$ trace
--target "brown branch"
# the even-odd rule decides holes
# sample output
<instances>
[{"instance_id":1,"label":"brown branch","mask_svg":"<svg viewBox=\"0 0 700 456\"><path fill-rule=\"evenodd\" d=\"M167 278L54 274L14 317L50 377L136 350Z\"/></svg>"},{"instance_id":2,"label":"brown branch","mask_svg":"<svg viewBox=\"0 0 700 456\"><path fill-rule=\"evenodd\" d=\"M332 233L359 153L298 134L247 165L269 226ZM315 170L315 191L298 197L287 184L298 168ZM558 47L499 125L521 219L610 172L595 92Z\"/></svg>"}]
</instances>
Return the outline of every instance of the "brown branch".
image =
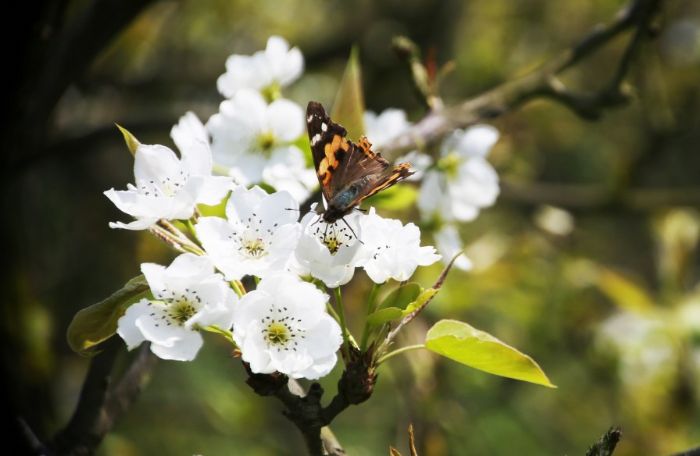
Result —
<instances>
[{"instance_id":1,"label":"brown branch","mask_svg":"<svg viewBox=\"0 0 700 456\"><path fill-rule=\"evenodd\" d=\"M597 119L604 110L618 106L626 102L629 97L622 83L644 38L649 32L651 22L662 0L634 0L609 24L596 27L578 43L533 72L520 78L506 82L484 93L455 106L433 111L407 131L382 149L383 155L394 158L410 150L436 143L453 130L466 127L479 121L500 116L535 98L545 98L561 103L585 119ZM588 93L572 91L556 78L559 74L583 61L618 36L631 28L635 28L635 34L629 42L615 71L608 82L598 91Z\"/></svg>"},{"instance_id":2,"label":"brown branch","mask_svg":"<svg viewBox=\"0 0 700 456\"><path fill-rule=\"evenodd\" d=\"M74 414L65 428L56 435L51 446L56 455L92 455L104 437L112 428L115 422L137 397L149 377L156 360L148 344L143 344L128 368L116 384L113 384L112 372L115 361L123 346L119 338L113 337L102 345L103 351L92 359Z\"/></svg>"},{"instance_id":3,"label":"brown branch","mask_svg":"<svg viewBox=\"0 0 700 456\"><path fill-rule=\"evenodd\" d=\"M611 427L595 444L590 447L586 453L586 456L611 456L613 453L622 435L621 431L619 427Z\"/></svg>"},{"instance_id":4,"label":"brown branch","mask_svg":"<svg viewBox=\"0 0 700 456\"><path fill-rule=\"evenodd\" d=\"M283 413L297 428L302 434L309 454L313 456L320 455L342 456L346 453L328 427L335 417L350 406L362 403L371 397L376 379L372 353L362 353L350 345L346 367L338 383L337 393L325 408L321 402L324 391L319 383L312 383L307 393L295 380L278 373L270 374L254 374L246 363L242 363L249 377L247 383L259 396L275 396L285 407Z\"/></svg>"}]
</instances>

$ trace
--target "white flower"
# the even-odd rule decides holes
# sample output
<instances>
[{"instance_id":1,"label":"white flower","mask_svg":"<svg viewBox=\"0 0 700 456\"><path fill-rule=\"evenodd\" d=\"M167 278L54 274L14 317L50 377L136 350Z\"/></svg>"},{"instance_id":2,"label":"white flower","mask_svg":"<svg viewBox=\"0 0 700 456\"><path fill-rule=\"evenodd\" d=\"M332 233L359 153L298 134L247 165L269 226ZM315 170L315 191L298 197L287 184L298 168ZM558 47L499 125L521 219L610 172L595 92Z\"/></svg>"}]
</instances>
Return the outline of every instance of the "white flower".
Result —
<instances>
[{"instance_id":1,"label":"white flower","mask_svg":"<svg viewBox=\"0 0 700 456\"><path fill-rule=\"evenodd\" d=\"M364 117L365 134L376 148L380 148L386 145L393 139L408 129L410 125L403 110L392 108L388 108L378 115L371 111L365 111Z\"/></svg>"},{"instance_id":2,"label":"white flower","mask_svg":"<svg viewBox=\"0 0 700 456\"><path fill-rule=\"evenodd\" d=\"M305 215L301 222L302 228L302 234L295 252L296 265L292 268L301 276L310 275L324 282L326 286L333 288L343 285L350 281L353 276L360 244L358 237L362 239L358 221L359 213L353 213L331 224L324 222L312 207L312 211Z\"/></svg>"},{"instance_id":3,"label":"white flower","mask_svg":"<svg viewBox=\"0 0 700 456\"><path fill-rule=\"evenodd\" d=\"M259 91L270 90L275 91L282 87L289 85L301 75L304 65L303 56L298 48L289 49L289 44L282 37L273 36L268 39L266 49L255 53L251 56L231 54L226 62L226 72L217 79L217 85L220 93L228 98L233 97L240 89L254 89Z\"/></svg>"},{"instance_id":4,"label":"white flower","mask_svg":"<svg viewBox=\"0 0 700 456\"><path fill-rule=\"evenodd\" d=\"M464 246L463 246L457 230L455 226L451 224L445 224L434 235L437 248L442 257L443 262L447 265L457 253L463 250ZM471 261L462 253L455 261L453 265L457 268L463 270L469 270L473 267Z\"/></svg>"},{"instance_id":5,"label":"white flower","mask_svg":"<svg viewBox=\"0 0 700 456\"><path fill-rule=\"evenodd\" d=\"M395 138L409 129L411 124L407 119L404 111L396 108L388 108L378 115L371 111L365 111L364 116L365 133L372 143L375 148L380 149L388 144ZM432 163L431 157L427 155L414 150L395 160L396 163L408 162L411 163L411 169L414 173L405 180L409 181L420 181L425 171Z\"/></svg>"},{"instance_id":6,"label":"white flower","mask_svg":"<svg viewBox=\"0 0 700 456\"><path fill-rule=\"evenodd\" d=\"M424 218L428 219L438 214L444 221L469 221L475 219L481 208L487 207L493 204L499 192L498 176L485 157L498 139L498 131L489 125L475 125L463 131L458 129L443 143L440 160L437 164L437 168L426 172L419 194L418 206Z\"/></svg>"},{"instance_id":7,"label":"white flower","mask_svg":"<svg viewBox=\"0 0 700 456\"><path fill-rule=\"evenodd\" d=\"M304 156L301 150L293 144L305 131L304 116L301 108L290 100L279 99L268 105L260 94L254 91L245 89L237 92L233 98L222 102L219 113L213 115L207 123L207 127L212 136L212 150L216 165L224 168L238 183L246 186L257 183L264 182L280 190L287 190L299 201L305 199L317 183L314 171L306 168Z\"/></svg>"},{"instance_id":8,"label":"white flower","mask_svg":"<svg viewBox=\"0 0 700 456\"><path fill-rule=\"evenodd\" d=\"M231 178L211 175L212 158L207 134L202 124L194 114L189 111L171 131L171 135L183 156L180 160L170 148L160 145L139 145L135 153L134 173L136 185L128 184L126 191L109 190L103 193L121 210L137 219L131 223L111 222L110 227L137 230L148 228L160 219L188 219L193 215L196 204L215 205L224 197L230 186Z\"/></svg>"},{"instance_id":9,"label":"white flower","mask_svg":"<svg viewBox=\"0 0 700 456\"><path fill-rule=\"evenodd\" d=\"M363 245L362 243L359 263L375 283L384 283L390 278L399 281L404 281L410 278L418 266L426 266L432 264L441 258L432 246L420 247L420 230L414 223L403 225L399 220L382 218L376 214L374 208L371 208L369 213L360 219Z\"/></svg>"},{"instance_id":10,"label":"white flower","mask_svg":"<svg viewBox=\"0 0 700 456\"><path fill-rule=\"evenodd\" d=\"M203 247L218 269L223 272L228 280L237 280L246 275L262 277L271 272L281 270L285 267L296 247L300 231L298 221L298 205L288 192L279 192L268 194L257 186L250 189L240 186L233 190L226 207L227 220L217 217L201 217L195 228Z\"/></svg>"},{"instance_id":11,"label":"white flower","mask_svg":"<svg viewBox=\"0 0 700 456\"><path fill-rule=\"evenodd\" d=\"M167 267L150 263L142 264L142 269L155 300L144 299L129 307L124 315L119 319L117 332L131 350L145 341L150 341L153 353L164 359L187 361L194 359L203 342L197 327L216 326L222 329L229 329L232 325L233 309L238 299L221 275L214 272L214 267L207 258L187 253L179 256Z\"/></svg>"},{"instance_id":12,"label":"white flower","mask_svg":"<svg viewBox=\"0 0 700 456\"><path fill-rule=\"evenodd\" d=\"M336 364L337 358L336 353L342 342L341 331L336 321L324 311L328 297L311 284L303 281L290 273L280 273L261 280L256 290L247 293L236 307L233 322L234 339L240 348L243 360L249 364L252 371L256 373L271 373L276 371L294 378L317 379L328 374Z\"/></svg>"}]
</instances>

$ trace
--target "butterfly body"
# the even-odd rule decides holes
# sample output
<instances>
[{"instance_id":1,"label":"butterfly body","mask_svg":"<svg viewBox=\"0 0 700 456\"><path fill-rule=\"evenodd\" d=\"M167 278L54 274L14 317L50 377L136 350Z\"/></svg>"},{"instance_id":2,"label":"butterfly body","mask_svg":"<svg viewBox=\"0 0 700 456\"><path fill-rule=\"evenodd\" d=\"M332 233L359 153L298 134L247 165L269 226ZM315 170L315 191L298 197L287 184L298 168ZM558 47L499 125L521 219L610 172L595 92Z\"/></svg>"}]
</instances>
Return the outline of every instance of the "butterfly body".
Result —
<instances>
[{"instance_id":1,"label":"butterfly body","mask_svg":"<svg viewBox=\"0 0 700 456\"><path fill-rule=\"evenodd\" d=\"M340 125L333 122L326 113L321 104L311 101L307 108L307 126L316 172L327 207L321 216L326 223L332 223L348 214L366 198L393 185L412 174L409 162L393 166L378 154L372 151L370 142L363 136L357 144L346 139L347 131Z\"/></svg>"}]
</instances>

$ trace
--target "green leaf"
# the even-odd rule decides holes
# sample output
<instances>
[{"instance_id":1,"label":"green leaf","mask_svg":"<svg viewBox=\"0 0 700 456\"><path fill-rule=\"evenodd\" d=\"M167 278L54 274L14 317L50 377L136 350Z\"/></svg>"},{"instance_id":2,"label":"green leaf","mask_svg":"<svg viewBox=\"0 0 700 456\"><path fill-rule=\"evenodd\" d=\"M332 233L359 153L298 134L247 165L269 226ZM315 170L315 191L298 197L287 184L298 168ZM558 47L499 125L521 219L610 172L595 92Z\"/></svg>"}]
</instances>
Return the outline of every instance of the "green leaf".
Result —
<instances>
[{"instance_id":1,"label":"green leaf","mask_svg":"<svg viewBox=\"0 0 700 456\"><path fill-rule=\"evenodd\" d=\"M77 353L87 357L97 353L95 347L116 333L118 319L122 316L129 306L143 298L150 296L150 290L144 276L140 275L130 280L119 290L104 300L98 303L81 310L75 315L67 330L67 338L69 346Z\"/></svg>"},{"instance_id":2,"label":"green leaf","mask_svg":"<svg viewBox=\"0 0 700 456\"><path fill-rule=\"evenodd\" d=\"M367 324L371 327L380 326L391 321L396 320L403 317L404 313L404 310L398 307L385 307L374 312L367 316Z\"/></svg>"},{"instance_id":3,"label":"green leaf","mask_svg":"<svg viewBox=\"0 0 700 456\"><path fill-rule=\"evenodd\" d=\"M416 282L410 282L396 288L390 292L377 308L380 309L394 307L400 308L401 310L406 309L409 304L415 301L422 291L422 287Z\"/></svg>"},{"instance_id":4,"label":"green leaf","mask_svg":"<svg viewBox=\"0 0 700 456\"><path fill-rule=\"evenodd\" d=\"M132 133L118 124L115 124L122 134L124 138L126 144L128 148L132 155L135 155L137 149L140 143Z\"/></svg>"},{"instance_id":5,"label":"green leaf","mask_svg":"<svg viewBox=\"0 0 700 456\"><path fill-rule=\"evenodd\" d=\"M359 60L358 51L355 46L351 52L338 92L335 99L331 113L331 118L336 122L342 125L348 132L348 137L356 139L363 135L365 131L364 124L364 112L365 108L361 77L361 70Z\"/></svg>"},{"instance_id":6,"label":"green leaf","mask_svg":"<svg viewBox=\"0 0 700 456\"><path fill-rule=\"evenodd\" d=\"M429 288L422 291L418 297L405 308L404 313L405 315L409 315L411 313L427 304L434 296L440 290L433 288Z\"/></svg>"},{"instance_id":7,"label":"green leaf","mask_svg":"<svg viewBox=\"0 0 700 456\"><path fill-rule=\"evenodd\" d=\"M496 375L529 382L556 389L536 362L529 356L508 345L491 335L462 322L454 320L440 320L427 332L425 345L427 349L465 365Z\"/></svg>"},{"instance_id":8,"label":"green leaf","mask_svg":"<svg viewBox=\"0 0 700 456\"><path fill-rule=\"evenodd\" d=\"M374 206L382 209L393 210L402 210L413 206L419 194L415 186L405 185L396 185L377 193L366 200L366 206Z\"/></svg>"}]
</instances>

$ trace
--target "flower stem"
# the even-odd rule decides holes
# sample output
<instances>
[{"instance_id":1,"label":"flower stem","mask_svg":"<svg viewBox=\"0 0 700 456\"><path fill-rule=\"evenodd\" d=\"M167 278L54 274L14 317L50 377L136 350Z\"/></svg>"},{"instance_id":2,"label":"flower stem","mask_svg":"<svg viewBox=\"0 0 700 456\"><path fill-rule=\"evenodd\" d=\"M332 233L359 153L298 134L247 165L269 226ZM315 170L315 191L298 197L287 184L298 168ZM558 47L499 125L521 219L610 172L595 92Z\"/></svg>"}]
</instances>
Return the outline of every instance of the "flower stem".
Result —
<instances>
[{"instance_id":1,"label":"flower stem","mask_svg":"<svg viewBox=\"0 0 700 456\"><path fill-rule=\"evenodd\" d=\"M246 294L246 291L242 284L239 280L232 280L234 281L230 281L231 286L238 296L239 297L241 297Z\"/></svg>"},{"instance_id":2,"label":"flower stem","mask_svg":"<svg viewBox=\"0 0 700 456\"><path fill-rule=\"evenodd\" d=\"M369 294L367 302L366 317L368 316L376 310L376 300L378 292L382 284L374 283L372 288ZM363 352L366 350L369 336L369 325L366 320L363 330L360 347Z\"/></svg>"},{"instance_id":3,"label":"flower stem","mask_svg":"<svg viewBox=\"0 0 700 456\"><path fill-rule=\"evenodd\" d=\"M338 316L339 316L343 340L342 350L345 351L347 346L348 340L348 330L346 324L344 308L342 302L342 294L339 286L334 288L334 292L336 304L338 308Z\"/></svg>"},{"instance_id":4,"label":"flower stem","mask_svg":"<svg viewBox=\"0 0 700 456\"><path fill-rule=\"evenodd\" d=\"M425 344L417 344L415 345L411 345L399 348L386 354L378 359L376 363L378 365L389 359L394 356L405 352L425 348Z\"/></svg>"}]
</instances>

